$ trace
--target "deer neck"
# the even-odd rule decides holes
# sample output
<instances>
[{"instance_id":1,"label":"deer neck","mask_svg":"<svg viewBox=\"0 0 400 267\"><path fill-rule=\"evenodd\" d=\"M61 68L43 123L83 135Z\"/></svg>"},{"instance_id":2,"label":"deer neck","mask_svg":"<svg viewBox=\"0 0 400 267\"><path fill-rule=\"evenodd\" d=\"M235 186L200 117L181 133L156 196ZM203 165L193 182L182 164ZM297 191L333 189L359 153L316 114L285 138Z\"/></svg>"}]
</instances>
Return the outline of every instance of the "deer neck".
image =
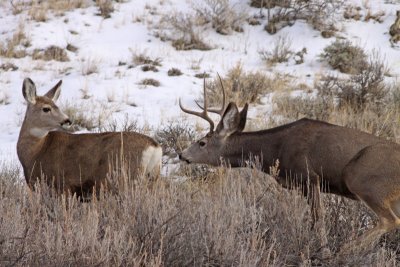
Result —
<instances>
[{"instance_id":1,"label":"deer neck","mask_svg":"<svg viewBox=\"0 0 400 267\"><path fill-rule=\"evenodd\" d=\"M24 119L19 135L17 146L17 153L20 160L23 164L33 164L37 155L42 149L45 143L48 136L48 131L35 127L29 123Z\"/></svg>"},{"instance_id":2,"label":"deer neck","mask_svg":"<svg viewBox=\"0 0 400 267\"><path fill-rule=\"evenodd\" d=\"M226 140L225 151L222 153L222 157L226 162L227 160L232 167L241 167L249 163L254 163L254 161L262 163L263 165L267 164L268 166L272 165L278 156L280 144L280 139L278 135L274 134L269 134L258 132L244 132L234 134Z\"/></svg>"}]
</instances>

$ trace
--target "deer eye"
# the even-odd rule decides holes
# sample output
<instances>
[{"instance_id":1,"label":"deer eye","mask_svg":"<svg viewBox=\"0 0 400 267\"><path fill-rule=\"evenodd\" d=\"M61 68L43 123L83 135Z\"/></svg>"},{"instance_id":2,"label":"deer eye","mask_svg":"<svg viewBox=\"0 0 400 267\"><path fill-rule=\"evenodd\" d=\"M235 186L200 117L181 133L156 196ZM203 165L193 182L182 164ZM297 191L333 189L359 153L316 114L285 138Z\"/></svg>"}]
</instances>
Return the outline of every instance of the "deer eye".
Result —
<instances>
[{"instance_id":1,"label":"deer eye","mask_svg":"<svg viewBox=\"0 0 400 267\"><path fill-rule=\"evenodd\" d=\"M43 112L47 113L51 111L51 109L47 107L45 107L41 110L43 110Z\"/></svg>"},{"instance_id":2,"label":"deer eye","mask_svg":"<svg viewBox=\"0 0 400 267\"><path fill-rule=\"evenodd\" d=\"M203 141L199 141L200 148L201 147L203 147L207 144Z\"/></svg>"}]
</instances>

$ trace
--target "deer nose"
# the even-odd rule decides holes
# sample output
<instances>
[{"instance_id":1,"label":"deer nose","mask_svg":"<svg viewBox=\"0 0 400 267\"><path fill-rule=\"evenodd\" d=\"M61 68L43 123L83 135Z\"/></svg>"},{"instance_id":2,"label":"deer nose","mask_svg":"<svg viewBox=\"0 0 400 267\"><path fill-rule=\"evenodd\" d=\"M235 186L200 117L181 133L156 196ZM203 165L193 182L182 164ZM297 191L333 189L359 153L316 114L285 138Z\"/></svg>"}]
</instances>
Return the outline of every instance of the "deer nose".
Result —
<instances>
[{"instance_id":1,"label":"deer nose","mask_svg":"<svg viewBox=\"0 0 400 267\"><path fill-rule=\"evenodd\" d=\"M188 159L184 158L181 153L177 154L179 155L179 159L182 161L186 161L188 164L191 163Z\"/></svg>"},{"instance_id":2,"label":"deer nose","mask_svg":"<svg viewBox=\"0 0 400 267\"><path fill-rule=\"evenodd\" d=\"M61 124L61 126L68 125L70 126L72 123L70 120L71 119L68 119L64 120Z\"/></svg>"}]
</instances>

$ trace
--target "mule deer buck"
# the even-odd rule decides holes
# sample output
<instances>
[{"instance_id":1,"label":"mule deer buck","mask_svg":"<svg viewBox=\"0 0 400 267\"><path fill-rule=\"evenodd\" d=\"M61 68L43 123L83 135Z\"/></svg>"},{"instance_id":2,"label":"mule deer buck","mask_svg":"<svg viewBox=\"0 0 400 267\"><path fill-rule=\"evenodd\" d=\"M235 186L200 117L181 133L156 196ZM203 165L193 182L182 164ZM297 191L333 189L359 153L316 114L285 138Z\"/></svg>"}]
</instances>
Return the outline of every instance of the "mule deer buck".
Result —
<instances>
[{"instance_id":1,"label":"mule deer buck","mask_svg":"<svg viewBox=\"0 0 400 267\"><path fill-rule=\"evenodd\" d=\"M127 162L130 177L135 177L141 174L158 175L160 170L162 151L157 142L147 136L132 132L118 132L96 133L73 134L63 130L65 125L70 125L71 121L59 108L55 103L60 94L60 88L62 81L60 81L43 96L37 96L35 85L31 79L27 78L23 81L22 92L27 104L26 114L21 128L17 145L17 153L22 166L27 183L31 189L38 179L45 178L48 184L53 184L58 191L75 193L79 196L86 196L92 191L93 187L99 188L101 184L105 183L110 172L110 163L117 155L122 155Z\"/></svg>"},{"instance_id":2,"label":"mule deer buck","mask_svg":"<svg viewBox=\"0 0 400 267\"><path fill-rule=\"evenodd\" d=\"M317 192L321 191L332 193L356 200L361 200L378 215L380 223L366 234L362 235L358 241L371 240L379 235L400 225L400 148L398 144L385 140L364 132L315 120L303 119L285 125L270 129L252 132L243 132L246 122L248 104L239 112L238 107L232 102L225 108L225 92L220 78L223 96L223 101L221 109L209 109L207 105L206 86L204 80L204 107L197 103L202 112L191 111L183 107L180 100L179 105L183 112L204 118L210 125L210 130L204 137L192 144L179 155L180 159L189 163L199 163L217 166L224 162L228 163L232 167L242 167L244 162L258 159L262 165L261 169L264 173L269 171L269 167L279 160L279 172L275 180L284 187L300 185L306 195L310 193L307 184L311 184L312 191ZM223 116L214 130L214 123L207 112L216 113Z\"/></svg>"}]
</instances>

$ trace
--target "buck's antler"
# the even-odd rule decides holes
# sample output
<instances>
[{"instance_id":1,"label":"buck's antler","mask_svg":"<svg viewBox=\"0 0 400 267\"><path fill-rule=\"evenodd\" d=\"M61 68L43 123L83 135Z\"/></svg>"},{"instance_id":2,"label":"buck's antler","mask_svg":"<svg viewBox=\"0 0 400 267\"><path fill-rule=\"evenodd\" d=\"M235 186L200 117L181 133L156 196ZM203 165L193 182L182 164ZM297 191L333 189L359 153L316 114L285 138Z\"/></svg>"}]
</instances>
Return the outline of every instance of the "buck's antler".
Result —
<instances>
[{"instance_id":1,"label":"buck's antler","mask_svg":"<svg viewBox=\"0 0 400 267\"><path fill-rule=\"evenodd\" d=\"M217 73L222 90L223 98L222 106L221 109L208 109L209 112L215 113L220 115L221 116L222 116L225 110L225 90L223 85L222 80L219 74L220 73ZM203 110L205 109L196 101L195 102L198 106L200 108ZM205 99L204 101L206 101Z\"/></svg>"},{"instance_id":2,"label":"buck's antler","mask_svg":"<svg viewBox=\"0 0 400 267\"><path fill-rule=\"evenodd\" d=\"M203 91L204 103L204 107L201 107L196 101L196 104L200 106L200 108L204 111L200 112L192 111L187 109L183 107L181 103L181 99L179 99L179 105L182 111L186 113L194 115L204 119L208 121L210 125L210 132L211 134L214 130L214 123L210 117L208 116L207 109L207 103L206 88L205 79L204 77L203 84ZM211 109L210 112L212 112Z\"/></svg>"}]
</instances>

